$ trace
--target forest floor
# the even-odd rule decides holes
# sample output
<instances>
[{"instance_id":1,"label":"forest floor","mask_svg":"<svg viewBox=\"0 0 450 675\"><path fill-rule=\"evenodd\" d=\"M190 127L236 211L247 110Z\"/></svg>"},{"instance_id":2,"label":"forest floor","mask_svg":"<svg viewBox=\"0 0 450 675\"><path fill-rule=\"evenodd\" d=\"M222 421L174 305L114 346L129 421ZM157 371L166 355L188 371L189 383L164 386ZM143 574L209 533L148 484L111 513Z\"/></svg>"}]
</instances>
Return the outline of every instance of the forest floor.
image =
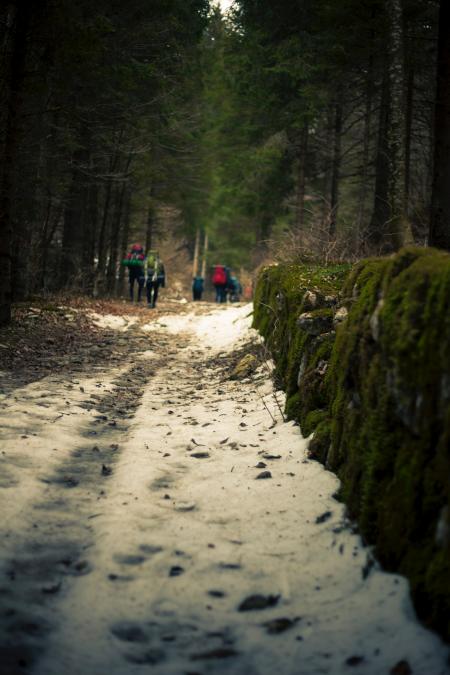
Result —
<instances>
[{"instance_id":1,"label":"forest floor","mask_svg":"<svg viewBox=\"0 0 450 675\"><path fill-rule=\"evenodd\" d=\"M334 497L339 485L337 478L308 457L307 444L297 426L282 419L283 393L272 390L271 368L258 337L251 327L251 305L219 307L206 303L163 302L156 311L123 303L60 299L16 308L14 325L0 332L0 420L2 431L0 461L0 675L132 675L149 672L158 675L305 675L354 673L358 675L438 675L448 673L448 647L416 621L404 578L383 572L345 516L344 507ZM234 368L250 353L248 370L234 380Z\"/></svg>"}]
</instances>

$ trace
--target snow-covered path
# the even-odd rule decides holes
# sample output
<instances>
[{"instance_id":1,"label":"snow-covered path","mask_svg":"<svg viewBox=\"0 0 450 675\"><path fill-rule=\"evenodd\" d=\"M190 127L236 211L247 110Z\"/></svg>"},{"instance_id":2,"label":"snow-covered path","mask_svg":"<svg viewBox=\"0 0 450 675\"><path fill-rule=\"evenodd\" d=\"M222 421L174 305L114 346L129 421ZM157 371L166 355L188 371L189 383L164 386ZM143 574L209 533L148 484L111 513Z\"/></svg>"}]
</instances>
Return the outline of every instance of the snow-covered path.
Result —
<instances>
[{"instance_id":1,"label":"snow-covered path","mask_svg":"<svg viewBox=\"0 0 450 675\"><path fill-rule=\"evenodd\" d=\"M149 672L158 674L309 675L328 673L441 675L447 672L448 649L416 621L408 596L406 580L369 565L368 551L345 522L343 506L333 499L338 480L306 455L307 444L294 424L281 421L281 393L275 398L265 363L247 380L229 380L230 354L257 339L249 327L249 306L213 310L207 315L165 317L143 329L160 336L161 351L145 351L127 367L74 383L50 382L29 385L4 404L1 421L10 424L0 466L9 474L0 491L1 532L2 536L0 598L0 675L130 675ZM27 433L26 421L43 413L47 416L37 437ZM81 406L89 392L100 392L92 406Z\"/></svg>"}]
</instances>

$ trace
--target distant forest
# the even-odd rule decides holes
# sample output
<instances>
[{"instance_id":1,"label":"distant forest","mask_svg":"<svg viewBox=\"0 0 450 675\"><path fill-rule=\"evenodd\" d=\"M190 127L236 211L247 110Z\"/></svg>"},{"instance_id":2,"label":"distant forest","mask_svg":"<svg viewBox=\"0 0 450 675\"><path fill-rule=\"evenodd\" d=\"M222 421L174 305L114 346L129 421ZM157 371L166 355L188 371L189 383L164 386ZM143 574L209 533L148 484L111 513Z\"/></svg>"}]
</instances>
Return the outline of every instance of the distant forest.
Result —
<instances>
[{"instance_id":1,"label":"distant forest","mask_svg":"<svg viewBox=\"0 0 450 675\"><path fill-rule=\"evenodd\" d=\"M119 264L130 243L137 238L148 249L162 238L169 208L174 226L192 248L201 233L208 235L211 255L219 253L232 264L251 268L271 256L345 260L392 252L405 244L430 245L450 249L450 2L434 0L237 0L225 16L206 0L77 0L14 1L3 3L0 12L0 324L9 322L11 302L38 293L65 290L100 295L114 295L123 287L124 268Z\"/></svg>"}]
</instances>

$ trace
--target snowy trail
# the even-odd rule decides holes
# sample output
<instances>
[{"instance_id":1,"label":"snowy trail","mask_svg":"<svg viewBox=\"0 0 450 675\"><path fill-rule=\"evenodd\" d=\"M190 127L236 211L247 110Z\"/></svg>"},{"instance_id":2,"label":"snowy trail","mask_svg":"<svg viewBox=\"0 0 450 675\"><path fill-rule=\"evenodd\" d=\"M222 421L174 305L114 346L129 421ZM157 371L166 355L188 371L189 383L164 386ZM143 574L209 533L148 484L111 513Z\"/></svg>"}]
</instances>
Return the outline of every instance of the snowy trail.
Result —
<instances>
[{"instance_id":1,"label":"snowy trail","mask_svg":"<svg viewBox=\"0 0 450 675\"><path fill-rule=\"evenodd\" d=\"M0 492L0 512L9 514L1 523L2 545L0 596L0 675L70 675L132 675L149 671L161 675L227 674L240 675L390 674L438 675L448 673L448 648L416 622L404 579L368 565L368 551L345 522L343 506L333 499L339 481L320 465L306 458L307 443L293 424L283 422L264 364L251 378L239 381L228 380L230 354L257 338L249 328L248 307L232 307L201 316L189 315L163 318L143 328L161 336L161 352L143 352L133 365L102 377L105 393L92 409L47 425L34 466L22 469L19 458L27 455L17 442L21 421L12 428L5 456L16 473ZM44 383L56 409L46 410L49 420L64 404L61 388L74 399L66 406L75 413L80 390L98 390L98 376L68 391L68 385ZM36 385L30 385L19 394L26 402L28 415L37 415ZM5 401L4 415L17 415L20 401ZM65 447L57 457L50 449L57 442ZM38 461L40 478L33 478Z\"/></svg>"}]
</instances>

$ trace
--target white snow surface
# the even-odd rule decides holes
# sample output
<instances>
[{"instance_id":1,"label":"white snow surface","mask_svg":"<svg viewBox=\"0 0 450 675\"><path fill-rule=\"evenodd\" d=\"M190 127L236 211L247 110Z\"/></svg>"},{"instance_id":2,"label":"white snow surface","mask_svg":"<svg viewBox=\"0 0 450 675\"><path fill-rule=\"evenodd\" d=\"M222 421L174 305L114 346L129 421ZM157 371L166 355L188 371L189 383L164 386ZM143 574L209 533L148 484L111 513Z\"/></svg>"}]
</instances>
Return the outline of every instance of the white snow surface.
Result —
<instances>
[{"instance_id":1,"label":"white snow surface","mask_svg":"<svg viewBox=\"0 0 450 675\"><path fill-rule=\"evenodd\" d=\"M125 316L107 314L103 315L96 312L89 312L89 315L94 324L102 328L108 328L124 332L137 323L137 318L132 316Z\"/></svg>"},{"instance_id":2,"label":"white snow surface","mask_svg":"<svg viewBox=\"0 0 450 675\"><path fill-rule=\"evenodd\" d=\"M250 328L253 305L249 304L232 306L222 305L207 315L199 316L195 314L181 315L172 315L160 318L143 326L144 331L154 331L163 330L175 334L182 332L187 332L191 334L196 345L216 350L235 348L250 338L257 339L257 333Z\"/></svg>"},{"instance_id":3,"label":"white snow surface","mask_svg":"<svg viewBox=\"0 0 450 675\"><path fill-rule=\"evenodd\" d=\"M152 350L141 353L141 360L154 363L155 369L125 434L116 431L119 447L111 475L79 484L71 490L41 482L60 461L78 451L81 459L92 443L111 444L109 435L87 443L82 438L82 423L96 414L78 407L81 398L102 387L110 391L121 372L115 371L74 383L46 380L22 388L13 398L3 401L1 413L6 430L1 461L14 480L0 491L2 566L18 555L37 525L49 546L64 547L63 532L82 550L83 573L64 576L60 591L31 609L53 626L46 639L45 651L30 670L33 675L132 675L150 672L159 675L181 675L185 673L248 675L388 674L395 665L406 659L415 675L445 675L449 649L415 619L405 578L382 571L377 564L363 576L370 553L346 521L343 506L332 497L340 485L335 476L307 457L307 443L296 426L281 419L282 392L275 393L262 365L254 379L229 381L219 362L237 347L259 338L250 328L251 305L215 309L207 315L166 316L143 328L155 335L190 335L189 347L175 348L167 361ZM264 610L237 611L244 598L254 594L275 597L277 604ZM293 625L279 634L268 634L268 621L290 619ZM255 466L263 461L272 478L256 479L262 469ZM125 325L100 318L101 324L126 331ZM43 506L53 500L53 511Z\"/></svg>"}]
</instances>

